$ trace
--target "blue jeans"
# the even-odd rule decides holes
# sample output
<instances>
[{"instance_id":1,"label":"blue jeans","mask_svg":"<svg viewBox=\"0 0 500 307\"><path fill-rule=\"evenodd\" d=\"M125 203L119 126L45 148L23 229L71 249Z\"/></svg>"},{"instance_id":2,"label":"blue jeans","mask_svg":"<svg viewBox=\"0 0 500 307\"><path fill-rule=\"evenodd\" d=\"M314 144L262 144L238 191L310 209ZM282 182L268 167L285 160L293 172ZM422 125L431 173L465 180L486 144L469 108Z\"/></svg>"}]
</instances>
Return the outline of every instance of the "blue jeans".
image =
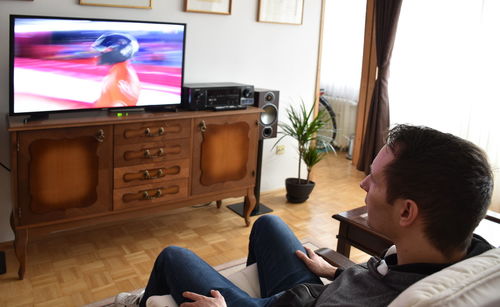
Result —
<instances>
[{"instance_id":1,"label":"blue jeans","mask_svg":"<svg viewBox=\"0 0 500 307\"><path fill-rule=\"evenodd\" d=\"M156 259L149 281L145 289L145 293L140 305L144 306L148 297L155 295L162 295L171 294L178 304L187 301L182 295L185 290L211 297L210 290L214 289L220 291L224 297L228 306L269 306L282 292L302 283L321 283L320 279L308 269L302 261L296 257L295 250L306 251L290 229L278 216L266 215L257 219L253 225L250 237L247 265L257 263L262 298L253 298L219 273L195 254L184 248L172 246L165 248Z\"/></svg>"}]
</instances>

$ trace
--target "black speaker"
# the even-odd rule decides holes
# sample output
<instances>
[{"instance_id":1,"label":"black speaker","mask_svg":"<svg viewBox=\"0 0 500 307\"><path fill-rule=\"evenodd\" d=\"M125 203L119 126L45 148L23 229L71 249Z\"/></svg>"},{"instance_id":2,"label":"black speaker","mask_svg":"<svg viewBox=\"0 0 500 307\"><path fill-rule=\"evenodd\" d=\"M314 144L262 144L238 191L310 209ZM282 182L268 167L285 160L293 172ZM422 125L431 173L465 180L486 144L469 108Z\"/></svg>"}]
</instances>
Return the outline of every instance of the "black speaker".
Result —
<instances>
[{"instance_id":1,"label":"black speaker","mask_svg":"<svg viewBox=\"0 0 500 307\"><path fill-rule=\"evenodd\" d=\"M254 189L254 192L256 200L256 206L250 215L253 216L272 212L273 210L260 202L260 193L261 175L262 161L263 139L274 138L277 136L278 121L279 91L266 89L256 88L254 91L254 106L261 108L265 111L260 114L259 123L260 130L259 137L257 162L256 181ZM227 207L242 217L243 217L244 202L230 205Z\"/></svg>"},{"instance_id":2,"label":"black speaker","mask_svg":"<svg viewBox=\"0 0 500 307\"><path fill-rule=\"evenodd\" d=\"M279 91L266 89L256 88L254 91L254 106L259 107L265 111L260 115L259 123L260 129L260 139L276 138L277 134L278 122L279 98Z\"/></svg>"}]
</instances>

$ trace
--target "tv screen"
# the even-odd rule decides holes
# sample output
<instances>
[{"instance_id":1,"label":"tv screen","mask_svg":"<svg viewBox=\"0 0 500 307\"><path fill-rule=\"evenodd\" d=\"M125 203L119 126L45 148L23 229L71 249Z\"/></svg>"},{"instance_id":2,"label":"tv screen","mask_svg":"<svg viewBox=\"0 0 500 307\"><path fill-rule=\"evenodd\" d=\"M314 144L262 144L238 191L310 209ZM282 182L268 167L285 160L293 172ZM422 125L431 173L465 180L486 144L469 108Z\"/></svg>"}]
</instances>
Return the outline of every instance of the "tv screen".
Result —
<instances>
[{"instance_id":1,"label":"tv screen","mask_svg":"<svg viewBox=\"0 0 500 307\"><path fill-rule=\"evenodd\" d=\"M11 15L10 24L10 115L31 114L41 112L49 112L112 108L126 108L176 105L180 105L183 80L185 36L186 24L176 23L108 20Z\"/></svg>"}]
</instances>

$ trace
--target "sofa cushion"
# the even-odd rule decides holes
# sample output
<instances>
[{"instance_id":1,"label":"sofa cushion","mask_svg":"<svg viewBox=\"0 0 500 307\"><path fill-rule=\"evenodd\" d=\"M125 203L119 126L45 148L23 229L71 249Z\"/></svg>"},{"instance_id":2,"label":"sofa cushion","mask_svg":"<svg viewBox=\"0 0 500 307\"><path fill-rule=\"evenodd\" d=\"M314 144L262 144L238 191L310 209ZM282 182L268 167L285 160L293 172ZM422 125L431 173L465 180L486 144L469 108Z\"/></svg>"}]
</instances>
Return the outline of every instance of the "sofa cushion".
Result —
<instances>
[{"instance_id":1,"label":"sofa cushion","mask_svg":"<svg viewBox=\"0 0 500 307\"><path fill-rule=\"evenodd\" d=\"M255 262L253 265L247 266L242 270L232 274L226 277L231 281L237 286L244 291L248 293L251 297L260 298L261 296L260 291L260 287L258 275L257 265Z\"/></svg>"},{"instance_id":2,"label":"sofa cushion","mask_svg":"<svg viewBox=\"0 0 500 307\"><path fill-rule=\"evenodd\" d=\"M475 306L500 306L500 248L495 248L477 256L465 260L455 264L429 276L412 285L404 291L389 305L390 307L409 306L452 306L456 307Z\"/></svg>"}]
</instances>

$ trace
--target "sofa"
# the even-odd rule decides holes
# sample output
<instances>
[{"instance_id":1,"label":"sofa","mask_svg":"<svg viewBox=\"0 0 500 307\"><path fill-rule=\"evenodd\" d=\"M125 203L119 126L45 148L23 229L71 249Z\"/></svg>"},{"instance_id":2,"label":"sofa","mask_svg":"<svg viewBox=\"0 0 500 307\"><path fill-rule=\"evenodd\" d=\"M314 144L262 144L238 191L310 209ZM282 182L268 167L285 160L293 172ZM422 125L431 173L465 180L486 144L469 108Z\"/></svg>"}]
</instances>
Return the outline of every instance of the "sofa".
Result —
<instances>
[{"instance_id":1,"label":"sofa","mask_svg":"<svg viewBox=\"0 0 500 307\"><path fill-rule=\"evenodd\" d=\"M400 294L389 306L393 307L424 306L452 306L456 307L475 306L500 306L500 248L495 248L477 256L459 262L429 276L412 285ZM253 297L260 297L260 290L257 269L257 264L253 264L226 277ZM347 267L354 264L346 257L329 249L323 248L315 251L335 266ZM173 307L178 306L170 295L150 297L147 302L147 307Z\"/></svg>"}]
</instances>

